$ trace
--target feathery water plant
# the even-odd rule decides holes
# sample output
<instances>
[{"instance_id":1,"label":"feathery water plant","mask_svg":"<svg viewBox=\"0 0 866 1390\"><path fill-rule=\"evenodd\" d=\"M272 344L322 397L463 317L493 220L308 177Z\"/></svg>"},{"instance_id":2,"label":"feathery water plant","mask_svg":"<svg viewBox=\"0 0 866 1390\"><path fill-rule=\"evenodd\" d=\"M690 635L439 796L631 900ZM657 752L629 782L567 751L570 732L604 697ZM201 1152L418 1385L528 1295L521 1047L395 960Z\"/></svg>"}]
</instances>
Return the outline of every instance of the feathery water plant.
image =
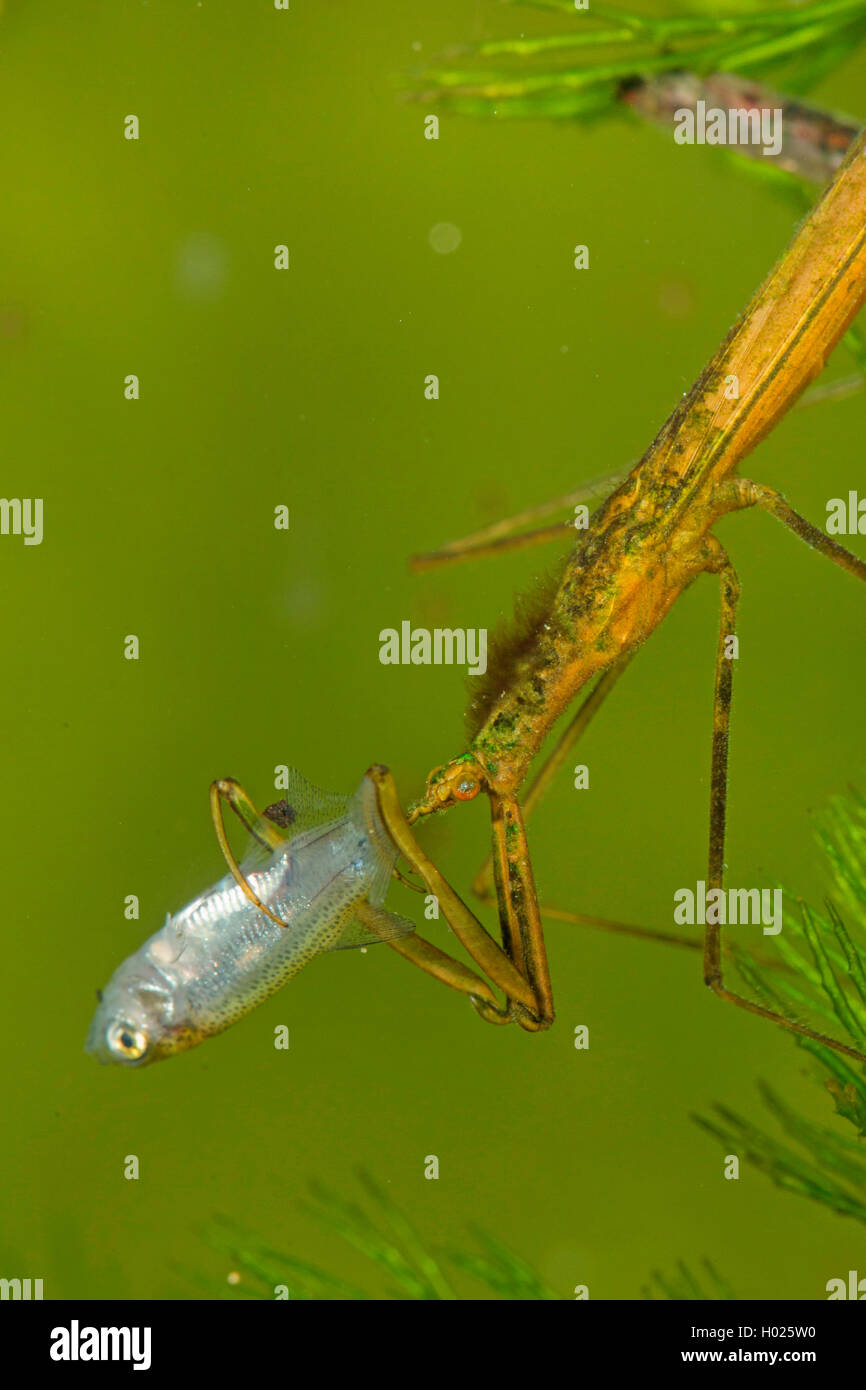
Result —
<instances>
[{"instance_id":1,"label":"feathery water plant","mask_svg":"<svg viewBox=\"0 0 866 1390\"><path fill-rule=\"evenodd\" d=\"M567 14L573 26L565 33L503 39L453 46L439 62L414 74L411 97L436 102L461 114L506 117L578 118L608 114L620 108L624 88L631 82L687 69L695 74L734 73L783 81L788 93L807 92L866 38L866 0L819 0L815 3L709 15L639 16L594 0L586 10L576 10L572 0L534 0L535 7Z\"/></svg>"},{"instance_id":2,"label":"feathery water plant","mask_svg":"<svg viewBox=\"0 0 866 1390\"><path fill-rule=\"evenodd\" d=\"M758 967L742 950L735 953L738 971L759 999L786 1010L791 1017L819 1016L826 1027L861 1049L866 1041L866 799L853 789L847 795L836 797L817 827L817 836L830 875L831 895L822 914L802 903L797 911L785 913L784 929L777 940L784 971ZM853 1127L857 1137L811 1120L786 1104L766 1082L759 1082L760 1097L786 1138L776 1137L719 1103L712 1119L695 1115L696 1122L730 1151L737 1152L779 1186L866 1224L866 1070L812 1039L795 1035L795 1045L812 1055L838 1115Z\"/></svg>"},{"instance_id":3,"label":"feathery water plant","mask_svg":"<svg viewBox=\"0 0 866 1390\"><path fill-rule=\"evenodd\" d=\"M701 1263L703 1283L684 1262L679 1261L673 1278L659 1271L653 1271L649 1283L642 1288L642 1297L646 1300L656 1300L660 1297L666 1300L711 1301L735 1300L737 1295L717 1271L709 1259L704 1259Z\"/></svg>"},{"instance_id":4,"label":"feathery water plant","mask_svg":"<svg viewBox=\"0 0 866 1390\"><path fill-rule=\"evenodd\" d=\"M502 1300L517 1301L561 1301L574 1297L554 1289L532 1266L500 1242L475 1226L468 1231L478 1250L448 1248L438 1251L421 1237L391 1197L362 1169L357 1176L373 1206L374 1215L360 1205L313 1184L314 1202L303 1204L322 1224L368 1258L370 1279L384 1276L384 1292L378 1294L256 1240L226 1219L215 1220L205 1234L208 1244L231 1264L225 1283L196 1274L195 1281L207 1296L231 1299L271 1300L288 1296L291 1300L364 1301L379 1299L406 1301ZM698 1277L681 1261L673 1277L655 1270L641 1292L642 1299L730 1300L738 1297L708 1259L702 1260ZM455 1281L454 1273L467 1278Z\"/></svg>"},{"instance_id":5,"label":"feathery water plant","mask_svg":"<svg viewBox=\"0 0 866 1390\"><path fill-rule=\"evenodd\" d=\"M301 1204L305 1210L368 1259L371 1279L385 1280L383 1294L374 1293L252 1238L226 1219L216 1220L205 1234L211 1247L228 1258L232 1267L226 1286L199 1278L197 1282L210 1294L230 1298L275 1299L277 1290L285 1289L292 1300L367 1300L452 1301L460 1299L559 1300L564 1298L521 1258L481 1230L471 1231L478 1250L435 1249L419 1233L387 1191L362 1168L357 1176L372 1209L313 1183L310 1188L312 1200ZM455 1272L466 1276L460 1293L454 1281Z\"/></svg>"}]
</instances>

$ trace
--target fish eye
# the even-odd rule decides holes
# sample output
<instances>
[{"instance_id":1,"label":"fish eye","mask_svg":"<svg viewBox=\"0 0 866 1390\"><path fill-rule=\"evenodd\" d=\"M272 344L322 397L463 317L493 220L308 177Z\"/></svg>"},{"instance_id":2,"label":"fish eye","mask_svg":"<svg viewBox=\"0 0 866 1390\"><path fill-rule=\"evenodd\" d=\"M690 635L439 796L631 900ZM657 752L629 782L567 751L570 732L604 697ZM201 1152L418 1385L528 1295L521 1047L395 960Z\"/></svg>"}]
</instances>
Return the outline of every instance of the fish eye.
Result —
<instances>
[{"instance_id":1,"label":"fish eye","mask_svg":"<svg viewBox=\"0 0 866 1390\"><path fill-rule=\"evenodd\" d=\"M123 1022L118 1022L110 1026L106 1035L108 1045L111 1051L119 1056L129 1060L139 1060L147 1050L149 1043L148 1035L141 1029Z\"/></svg>"}]
</instances>

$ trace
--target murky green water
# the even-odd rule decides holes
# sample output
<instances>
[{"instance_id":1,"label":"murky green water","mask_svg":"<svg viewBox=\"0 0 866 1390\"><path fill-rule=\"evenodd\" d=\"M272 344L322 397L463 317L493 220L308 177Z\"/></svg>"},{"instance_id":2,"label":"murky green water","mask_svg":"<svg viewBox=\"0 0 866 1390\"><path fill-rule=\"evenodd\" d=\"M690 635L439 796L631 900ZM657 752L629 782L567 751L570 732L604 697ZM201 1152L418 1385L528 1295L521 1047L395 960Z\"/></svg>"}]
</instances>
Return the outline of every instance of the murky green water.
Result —
<instances>
[{"instance_id":1,"label":"murky green water","mask_svg":"<svg viewBox=\"0 0 866 1390\"><path fill-rule=\"evenodd\" d=\"M718 1100L760 1119L759 1076L820 1119L828 1109L791 1041L710 997L692 955L551 923L547 929L559 1023L542 1037L484 1027L468 1006L384 949L326 956L230 1032L181 1058L134 1074L99 1068L81 1052L98 985L175 908L223 873L206 806L210 779L231 772L265 805L281 762L334 790L351 791L371 761L389 762L408 801L462 742L463 677L455 668L380 665L379 630L394 625L493 627L548 558L537 551L416 578L407 557L639 455L790 237L796 207L708 150L680 149L651 128L444 121L438 143L423 139L422 111L395 99L394 73L454 40L517 30L522 19L489 3L357 6L144 5L9 5L0 25L5 214L0 229L2 494L44 498L44 543L0 537L3 604L4 850L3 1273L44 1277L46 1296L185 1298L198 1293L189 1271L222 1280L226 1267L198 1232L218 1212L294 1254L362 1280L365 1264L297 1208L311 1177L347 1194L362 1163L433 1240L460 1245L471 1221L493 1231L564 1292L587 1283L593 1298L636 1298L650 1270L711 1257L742 1297L821 1298L827 1279L862 1263L862 1232L749 1173L724 1182L721 1154L688 1118ZM823 886L809 816L863 768L863 595L766 517L745 515L721 528L745 586L733 743L729 866L737 883L784 882L817 900ZM562 779L531 827L541 896L590 913L668 925L672 891L703 876L716 594L710 582L689 592L641 655L585 742L590 790ZM812 518L861 479L866 400L856 398L792 416L762 447L752 470ZM463 892L485 851L484 808L471 807L430 828L430 850ZM861 115L862 60L824 85L822 101ZM440 222L460 229L457 249L435 253L428 234ZM591 246L590 271L571 268L574 243ZM122 139L126 114L140 116L140 140ZM141 921L124 920L126 895L139 895ZM278 243L290 246L289 272L272 268ZM290 1051L273 1050L276 1025L290 1027ZM574 1050L576 1025L590 1026L590 1051ZM291 508L289 532L272 527L277 505ZM140 638L140 660L123 660L126 635ZM439 1181L424 1180L425 1156L439 1156ZM140 400L123 399L128 374L140 377ZM440 376L440 400L423 398L429 373ZM417 914L417 901L398 889L391 902ZM140 1158L140 1180L122 1176L129 1154Z\"/></svg>"}]
</instances>

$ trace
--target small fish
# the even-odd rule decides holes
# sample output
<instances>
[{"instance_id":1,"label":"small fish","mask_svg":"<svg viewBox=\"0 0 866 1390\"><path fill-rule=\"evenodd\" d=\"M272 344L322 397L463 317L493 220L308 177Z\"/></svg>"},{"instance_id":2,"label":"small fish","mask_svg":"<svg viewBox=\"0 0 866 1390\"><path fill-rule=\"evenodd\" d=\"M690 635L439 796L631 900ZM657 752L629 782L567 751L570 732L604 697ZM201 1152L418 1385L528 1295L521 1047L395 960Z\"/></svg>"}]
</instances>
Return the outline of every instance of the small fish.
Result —
<instances>
[{"instance_id":1,"label":"small fish","mask_svg":"<svg viewBox=\"0 0 866 1390\"><path fill-rule=\"evenodd\" d=\"M241 868L258 898L287 925L280 927L254 906L230 874L165 921L165 925L119 966L100 996L85 1048L101 1061L138 1067L187 1049L230 1026L275 991L319 953L408 934L415 929L409 920L388 913L389 928L377 935L353 919L356 906L364 899L376 908L383 904L398 855L379 816L374 784L365 776L352 800L323 792L293 772L288 800L292 807L291 838L273 851L255 845Z\"/></svg>"}]
</instances>

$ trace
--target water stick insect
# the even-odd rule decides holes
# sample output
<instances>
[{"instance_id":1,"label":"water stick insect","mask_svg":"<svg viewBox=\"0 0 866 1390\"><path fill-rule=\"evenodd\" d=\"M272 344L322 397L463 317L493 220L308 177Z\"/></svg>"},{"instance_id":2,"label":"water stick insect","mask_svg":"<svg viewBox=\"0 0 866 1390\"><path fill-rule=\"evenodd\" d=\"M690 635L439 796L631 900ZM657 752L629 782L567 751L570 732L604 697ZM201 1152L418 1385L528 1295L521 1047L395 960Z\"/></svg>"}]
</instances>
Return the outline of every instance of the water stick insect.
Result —
<instances>
[{"instance_id":1,"label":"water stick insect","mask_svg":"<svg viewBox=\"0 0 866 1390\"><path fill-rule=\"evenodd\" d=\"M405 818L388 769L370 768L384 821L402 854L438 898L446 919L506 999L499 1008L473 1000L485 1019L516 1022L527 1031L547 1029L555 1016L542 925L524 821L553 772L585 728L638 648L665 617L679 596L701 575L717 575L722 593L714 694L707 890L723 887L729 730L733 669L727 640L735 634L740 581L712 526L728 513L756 506L772 514L807 544L858 579L866 580L866 564L794 511L779 492L738 475L739 465L813 381L866 298L866 134L858 136L845 162L733 329L640 460L600 507L584 537L564 560L555 589L539 595L529 617L490 666L485 690L470 709L471 736L468 750L430 774L425 793ZM410 827L419 819L485 794L492 821L492 869L504 954L524 986L515 992L497 957L472 949L485 929L423 853ZM721 924L707 921L704 945L704 981L719 997L795 1033L821 1042L858 1061L866 1061L864 1054L731 990L723 981ZM504 525L419 558L417 568L563 536L561 524L510 537ZM520 798L531 764L553 726L590 681L594 684L524 799ZM475 887L490 897L487 869L477 877ZM581 922L579 915L557 912L555 916Z\"/></svg>"},{"instance_id":2,"label":"water stick insect","mask_svg":"<svg viewBox=\"0 0 866 1390\"><path fill-rule=\"evenodd\" d=\"M866 579L866 564L795 512L778 492L737 475L738 466L813 381L866 298L866 135L859 136L841 169L727 338L641 459L603 503L584 538L564 560L555 588L537 595L510 642L490 665L486 688L470 709L470 748L430 774L424 795L404 817L391 772L379 764L366 773L376 791L379 813L396 849L421 878L463 946L504 999L499 1003L486 981L416 937L388 941L421 967L469 997L480 1015L492 1023L516 1022L527 1031L546 1030L554 1020L552 991L524 821L557 768L589 723L634 654L696 577L710 573L721 581L721 614L715 676L707 890L721 890L723 881L732 666L727 642L735 633L740 581L712 526L725 514L755 506L768 511L808 544L858 579ZM420 847L411 826L422 818L483 795L488 797L492 823L492 869L502 944L497 943ZM704 981L719 996L790 1031L815 1039L861 1062L864 1054L730 990L723 981L720 923L707 921L704 947ZM511 536L505 524L418 559L417 568L563 536L562 524ZM520 795L532 762L553 726L590 682L592 687L524 798ZM259 908L266 911L232 857L223 833L220 839L237 883ZM614 924L557 911L558 918L617 928ZM474 883L483 896L491 896L486 866ZM379 909L366 905L368 919Z\"/></svg>"}]
</instances>

